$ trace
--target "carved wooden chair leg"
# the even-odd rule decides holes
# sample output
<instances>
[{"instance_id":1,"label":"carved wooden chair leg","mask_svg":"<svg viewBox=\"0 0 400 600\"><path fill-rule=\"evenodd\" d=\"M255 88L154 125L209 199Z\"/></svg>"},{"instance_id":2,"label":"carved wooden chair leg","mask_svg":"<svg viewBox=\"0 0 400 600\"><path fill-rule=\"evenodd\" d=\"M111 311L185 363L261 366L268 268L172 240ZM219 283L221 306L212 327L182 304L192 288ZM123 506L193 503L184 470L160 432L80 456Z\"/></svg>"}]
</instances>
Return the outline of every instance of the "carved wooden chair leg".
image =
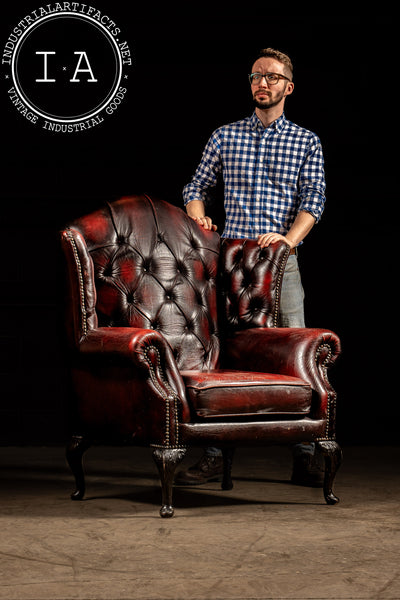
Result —
<instances>
[{"instance_id":1,"label":"carved wooden chair leg","mask_svg":"<svg viewBox=\"0 0 400 600\"><path fill-rule=\"evenodd\" d=\"M231 476L232 465L233 461L233 457L235 452L235 448L230 447L222 449L223 459L223 478L221 486L222 490L230 490L233 488L233 484Z\"/></svg>"},{"instance_id":2,"label":"carved wooden chair leg","mask_svg":"<svg viewBox=\"0 0 400 600\"><path fill-rule=\"evenodd\" d=\"M161 517L165 518L172 517L174 513L174 509L172 505L172 495L174 475L177 466L183 459L186 453L186 448L175 448L171 449L159 447L153 447L153 458L157 466L160 476L162 491L162 505L160 511Z\"/></svg>"},{"instance_id":3,"label":"carved wooden chair leg","mask_svg":"<svg viewBox=\"0 0 400 600\"><path fill-rule=\"evenodd\" d=\"M316 442L323 455L325 460L325 472L323 488L325 499L328 505L332 505L339 502L339 498L332 492L333 482L342 460L342 450L336 441L330 440Z\"/></svg>"},{"instance_id":4,"label":"carved wooden chair leg","mask_svg":"<svg viewBox=\"0 0 400 600\"><path fill-rule=\"evenodd\" d=\"M75 478L76 485L76 489L71 495L71 500L80 500L83 498L85 491L85 480L83 468L83 454L90 446L90 442L81 436L73 436L67 446L66 451L66 458L68 463Z\"/></svg>"}]
</instances>

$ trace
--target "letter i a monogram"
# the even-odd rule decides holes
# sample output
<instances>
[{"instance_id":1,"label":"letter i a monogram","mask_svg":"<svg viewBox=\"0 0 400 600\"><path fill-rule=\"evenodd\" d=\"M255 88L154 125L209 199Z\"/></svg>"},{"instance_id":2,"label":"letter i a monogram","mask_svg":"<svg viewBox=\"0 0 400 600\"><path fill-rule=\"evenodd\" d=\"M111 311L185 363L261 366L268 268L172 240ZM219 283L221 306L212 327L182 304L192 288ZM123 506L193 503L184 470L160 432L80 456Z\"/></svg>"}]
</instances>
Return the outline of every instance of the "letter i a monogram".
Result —
<instances>
[{"instance_id":1,"label":"letter i a monogram","mask_svg":"<svg viewBox=\"0 0 400 600\"><path fill-rule=\"evenodd\" d=\"M79 55L79 57L73 77L68 81L75 83L81 81L77 77L77 73L89 73L91 77L87 79L87 82L95 82L99 81L95 78L86 53L85 51L75 51L73 55ZM43 83L49 83L56 82L56 79L48 77L48 55L56 55L56 51L36 51L35 54L38 55L43 55L44 59L43 70L43 78L39 78L35 79L36 82ZM86 63L86 68L80 68L83 58Z\"/></svg>"}]
</instances>

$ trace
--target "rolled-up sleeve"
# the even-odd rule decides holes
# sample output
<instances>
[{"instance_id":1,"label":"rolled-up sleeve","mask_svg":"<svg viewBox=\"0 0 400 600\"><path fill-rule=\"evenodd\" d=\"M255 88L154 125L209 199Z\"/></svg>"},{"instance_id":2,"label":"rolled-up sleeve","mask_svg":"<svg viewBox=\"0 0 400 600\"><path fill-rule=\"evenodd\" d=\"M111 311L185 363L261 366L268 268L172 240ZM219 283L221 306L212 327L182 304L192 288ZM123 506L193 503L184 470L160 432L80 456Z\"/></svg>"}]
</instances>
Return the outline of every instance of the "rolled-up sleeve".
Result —
<instances>
[{"instance_id":1,"label":"rolled-up sleeve","mask_svg":"<svg viewBox=\"0 0 400 600\"><path fill-rule=\"evenodd\" d=\"M324 159L320 141L317 136L313 136L307 155L300 171L298 183L299 211L305 211L311 213L317 222L320 220L324 209L325 201L325 192L326 186L325 182Z\"/></svg>"},{"instance_id":2,"label":"rolled-up sleeve","mask_svg":"<svg viewBox=\"0 0 400 600\"><path fill-rule=\"evenodd\" d=\"M216 186L218 180L218 176L222 169L222 165L220 147L220 142L216 131L210 138L205 148L199 165L191 181L183 188L183 194L184 204L186 205L193 200L200 200L207 203L208 197L208 190Z\"/></svg>"}]
</instances>

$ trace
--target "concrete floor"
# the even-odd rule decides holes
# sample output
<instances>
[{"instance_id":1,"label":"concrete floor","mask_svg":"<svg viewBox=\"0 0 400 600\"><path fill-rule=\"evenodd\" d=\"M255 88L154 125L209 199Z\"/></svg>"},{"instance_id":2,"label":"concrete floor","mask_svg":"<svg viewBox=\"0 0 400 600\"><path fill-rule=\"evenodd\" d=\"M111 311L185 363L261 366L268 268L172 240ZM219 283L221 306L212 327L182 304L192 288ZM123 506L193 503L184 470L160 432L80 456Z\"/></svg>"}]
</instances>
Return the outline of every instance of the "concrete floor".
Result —
<instances>
[{"instance_id":1,"label":"concrete floor","mask_svg":"<svg viewBox=\"0 0 400 600\"><path fill-rule=\"evenodd\" d=\"M87 489L86 502L69 501L72 481L61 447L43 448L0 448L1 482L0 515L0 598L10 600L64 600L68 599L125 600L326 599L400 599L400 448L344 447L344 461L337 477L335 491L342 501L337 506L326 506L321 490L293 486L288 483L291 469L289 452L286 448L238 449L233 469L234 490L222 493L217 482L197 488L175 490L175 518L167 520L159 517L160 494L156 471L148 448L92 448L86 455ZM199 454L193 450L184 461L189 465Z\"/></svg>"}]
</instances>

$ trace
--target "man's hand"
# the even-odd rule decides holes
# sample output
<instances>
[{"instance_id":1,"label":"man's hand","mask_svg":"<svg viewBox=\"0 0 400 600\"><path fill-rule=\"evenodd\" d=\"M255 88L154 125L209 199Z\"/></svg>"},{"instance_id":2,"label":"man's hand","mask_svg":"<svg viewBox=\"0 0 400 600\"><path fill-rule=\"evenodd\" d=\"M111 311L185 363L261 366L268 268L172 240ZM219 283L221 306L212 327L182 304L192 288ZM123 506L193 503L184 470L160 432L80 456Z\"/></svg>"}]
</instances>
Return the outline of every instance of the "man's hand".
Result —
<instances>
[{"instance_id":1,"label":"man's hand","mask_svg":"<svg viewBox=\"0 0 400 600\"><path fill-rule=\"evenodd\" d=\"M258 245L262 248L267 247L272 243L279 241L283 241L291 247L289 248L294 248L296 244L285 236L278 233L269 233L263 234L258 236L257 241Z\"/></svg>"},{"instance_id":2,"label":"man's hand","mask_svg":"<svg viewBox=\"0 0 400 600\"><path fill-rule=\"evenodd\" d=\"M189 202L186 207L187 213L191 218L205 229L215 231L217 230L217 226L212 223L212 219L205 215L205 210L203 201L195 200Z\"/></svg>"},{"instance_id":3,"label":"man's hand","mask_svg":"<svg viewBox=\"0 0 400 600\"><path fill-rule=\"evenodd\" d=\"M205 229L208 230L216 231L217 230L217 226L216 225L212 223L212 219L210 217L206 216L199 217L197 216L192 216L190 217Z\"/></svg>"},{"instance_id":4,"label":"man's hand","mask_svg":"<svg viewBox=\"0 0 400 600\"><path fill-rule=\"evenodd\" d=\"M271 232L269 233L258 235L257 241L261 248L267 247L272 243L282 240L289 245L291 249L297 246L306 236L311 230L315 222L315 217L311 214L305 211L300 211L297 215L293 224L285 236L278 233Z\"/></svg>"}]
</instances>

